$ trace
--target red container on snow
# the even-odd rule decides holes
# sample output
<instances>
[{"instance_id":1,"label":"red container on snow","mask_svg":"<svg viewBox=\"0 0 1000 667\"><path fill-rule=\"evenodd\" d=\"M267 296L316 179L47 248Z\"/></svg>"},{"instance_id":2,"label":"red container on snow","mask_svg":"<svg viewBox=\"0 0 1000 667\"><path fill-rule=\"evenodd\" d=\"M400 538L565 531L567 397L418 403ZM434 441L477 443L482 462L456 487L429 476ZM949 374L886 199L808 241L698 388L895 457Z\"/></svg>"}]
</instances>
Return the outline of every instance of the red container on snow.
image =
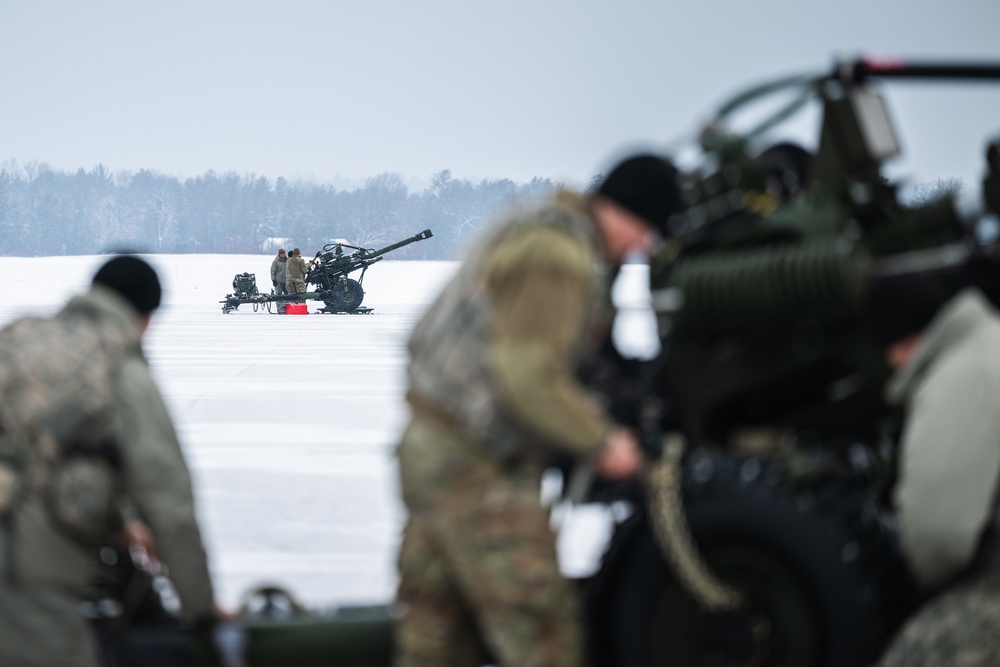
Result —
<instances>
[{"instance_id":1,"label":"red container on snow","mask_svg":"<svg viewBox=\"0 0 1000 667\"><path fill-rule=\"evenodd\" d=\"M308 314L307 304L303 303L286 303L285 306L285 314Z\"/></svg>"}]
</instances>

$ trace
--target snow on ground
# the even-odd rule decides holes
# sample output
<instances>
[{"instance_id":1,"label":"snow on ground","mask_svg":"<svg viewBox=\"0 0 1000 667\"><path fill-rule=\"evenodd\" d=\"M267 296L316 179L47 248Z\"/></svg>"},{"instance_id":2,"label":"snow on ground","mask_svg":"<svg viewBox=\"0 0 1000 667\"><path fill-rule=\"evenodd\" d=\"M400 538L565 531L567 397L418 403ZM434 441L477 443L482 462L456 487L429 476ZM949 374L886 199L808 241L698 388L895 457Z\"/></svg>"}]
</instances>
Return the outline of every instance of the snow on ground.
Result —
<instances>
[{"instance_id":1,"label":"snow on ground","mask_svg":"<svg viewBox=\"0 0 1000 667\"><path fill-rule=\"evenodd\" d=\"M149 255L165 286L165 301L146 336L146 353L175 421L192 473L218 596L224 606L234 607L249 588L264 582L280 584L309 606L382 602L391 598L396 583L394 558L405 513L398 499L393 449L406 417L404 401L405 341L413 324L457 266L454 262L378 262L364 277L366 315L319 315L320 302L309 301L309 316L280 316L245 306L223 315L220 302L231 290L235 273L255 272L260 291L270 291L270 257L255 255ZM106 256L0 259L0 326L23 314L51 314L85 286ZM644 357L655 351L655 326L648 309L645 266L627 265L614 294L622 312L615 334L620 348L626 353ZM571 574L591 568L607 524L603 514L580 511L568 517L560 544L564 570Z\"/></svg>"}]
</instances>

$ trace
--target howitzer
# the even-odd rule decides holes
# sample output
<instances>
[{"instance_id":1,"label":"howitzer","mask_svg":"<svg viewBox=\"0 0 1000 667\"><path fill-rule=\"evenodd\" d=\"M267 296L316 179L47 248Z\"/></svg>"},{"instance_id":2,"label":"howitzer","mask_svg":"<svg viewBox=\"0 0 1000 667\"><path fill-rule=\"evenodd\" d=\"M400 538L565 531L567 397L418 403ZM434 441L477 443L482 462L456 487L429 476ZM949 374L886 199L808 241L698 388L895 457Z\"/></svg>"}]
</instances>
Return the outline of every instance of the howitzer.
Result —
<instances>
[{"instance_id":1,"label":"howitzer","mask_svg":"<svg viewBox=\"0 0 1000 667\"><path fill-rule=\"evenodd\" d=\"M317 289L303 293L287 294L264 294L259 292L254 275L250 273L237 274L233 281L234 292L228 295L221 301L223 313L228 314L243 304L251 304L255 310L262 309L271 310L271 304L278 304L280 308L289 303L303 303L309 300L323 301L325 306L318 310L323 313L369 313L372 309L360 307L364 297L364 291L361 284L368 267L384 258L387 253L433 236L429 228L415 235L377 250L352 246L342 243L327 244L310 262L310 269L305 278L306 285L314 285ZM357 280L347 277L360 269L361 273ZM344 248L355 250L351 253L344 255Z\"/></svg>"},{"instance_id":2,"label":"howitzer","mask_svg":"<svg viewBox=\"0 0 1000 667\"><path fill-rule=\"evenodd\" d=\"M669 221L674 235L650 265L650 286L664 352L643 374L646 396L636 399L628 419L647 434L654 456L666 448L674 454L664 480L629 489L595 488L592 501L628 500L634 512L618 526L600 571L588 585L588 608L598 665L870 665L918 597L896 546L888 498L901 416L882 400L882 387L889 373L882 356L864 333L862 309L869 286L885 277L918 272L952 289L971 282L999 302L995 245L1000 203L1000 150L995 142L988 148L982 210L971 216L960 211L949 193L921 206L906 206L880 166L901 150L875 81L894 78L1000 80L1000 64L944 65L857 60L837 64L832 72L784 79L753 88L724 105L700 137L704 164L684 176L688 207ZM786 142L761 150L761 135L810 100L819 100L824 114L816 154ZM730 116L758 98L778 91L799 93L791 103L746 133L735 135L725 129Z\"/></svg>"},{"instance_id":3,"label":"howitzer","mask_svg":"<svg viewBox=\"0 0 1000 667\"><path fill-rule=\"evenodd\" d=\"M353 312L360 306L364 296L362 285L364 274L371 265L381 260L388 253L413 243L433 237L430 229L425 229L420 233L377 250L353 246L342 243L327 244L318 252L310 263L312 267L306 278L306 283L316 285L319 292L329 293L327 307L340 311ZM361 274L356 280L347 276L360 270ZM344 248L355 251L344 255Z\"/></svg>"}]
</instances>

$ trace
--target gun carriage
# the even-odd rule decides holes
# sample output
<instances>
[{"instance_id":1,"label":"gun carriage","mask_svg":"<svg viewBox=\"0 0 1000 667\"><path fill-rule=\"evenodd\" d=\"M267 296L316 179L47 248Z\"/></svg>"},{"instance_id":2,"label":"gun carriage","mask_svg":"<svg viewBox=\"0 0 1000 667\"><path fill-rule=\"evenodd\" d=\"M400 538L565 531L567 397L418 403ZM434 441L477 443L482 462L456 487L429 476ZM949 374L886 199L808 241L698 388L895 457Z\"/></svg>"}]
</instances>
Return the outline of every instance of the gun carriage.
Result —
<instances>
[{"instance_id":1,"label":"gun carriage","mask_svg":"<svg viewBox=\"0 0 1000 667\"><path fill-rule=\"evenodd\" d=\"M250 273L237 274L233 281L234 292L228 295L221 301L223 313L227 314L244 304L251 304L256 312L260 307L269 311L274 303L283 308L287 303L303 303L308 300L322 301L325 305L318 311L324 313L370 313L372 309L360 307L365 294L362 285L364 274L371 265L383 259L386 254L416 242L428 239L434 236L429 228L419 233L380 249L373 249L353 246L343 243L329 243L310 260L310 269L305 278L306 286L314 286L313 290L296 294L264 294L259 292L254 274ZM357 279L348 276L360 271ZM353 251L345 254L345 249Z\"/></svg>"}]
</instances>

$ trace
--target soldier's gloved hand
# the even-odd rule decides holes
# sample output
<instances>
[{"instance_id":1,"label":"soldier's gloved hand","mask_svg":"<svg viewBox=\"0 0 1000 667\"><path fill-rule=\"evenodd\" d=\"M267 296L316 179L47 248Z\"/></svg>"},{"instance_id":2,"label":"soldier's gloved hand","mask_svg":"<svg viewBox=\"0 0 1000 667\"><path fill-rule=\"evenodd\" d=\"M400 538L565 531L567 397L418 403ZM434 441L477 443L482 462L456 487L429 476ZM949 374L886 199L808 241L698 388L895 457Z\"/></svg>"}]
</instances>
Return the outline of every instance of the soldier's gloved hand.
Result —
<instances>
[{"instance_id":1,"label":"soldier's gloved hand","mask_svg":"<svg viewBox=\"0 0 1000 667\"><path fill-rule=\"evenodd\" d=\"M277 282L273 280L272 282L272 286L275 287L277 286Z\"/></svg>"},{"instance_id":2,"label":"soldier's gloved hand","mask_svg":"<svg viewBox=\"0 0 1000 667\"><path fill-rule=\"evenodd\" d=\"M124 526L124 531L129 547L140 549L145 552L152 558L157 558L157 552L156 545L151 531L145 523L136 519L127 520Z\"/></svg>"},{"instance_id":3,"label":"soldier's gloved hand","mask_svg":"<svg viewBox=\"0 0 1000 667\"><path fill-rule=\"evenodd\" d=\"M623 427L616 427L608 435L603 448L595 458L593 466L595 471L599 476L615 481L628 479L637 475L644 463L644 455L633 432Z\"/></svg>"}]
</instances>

